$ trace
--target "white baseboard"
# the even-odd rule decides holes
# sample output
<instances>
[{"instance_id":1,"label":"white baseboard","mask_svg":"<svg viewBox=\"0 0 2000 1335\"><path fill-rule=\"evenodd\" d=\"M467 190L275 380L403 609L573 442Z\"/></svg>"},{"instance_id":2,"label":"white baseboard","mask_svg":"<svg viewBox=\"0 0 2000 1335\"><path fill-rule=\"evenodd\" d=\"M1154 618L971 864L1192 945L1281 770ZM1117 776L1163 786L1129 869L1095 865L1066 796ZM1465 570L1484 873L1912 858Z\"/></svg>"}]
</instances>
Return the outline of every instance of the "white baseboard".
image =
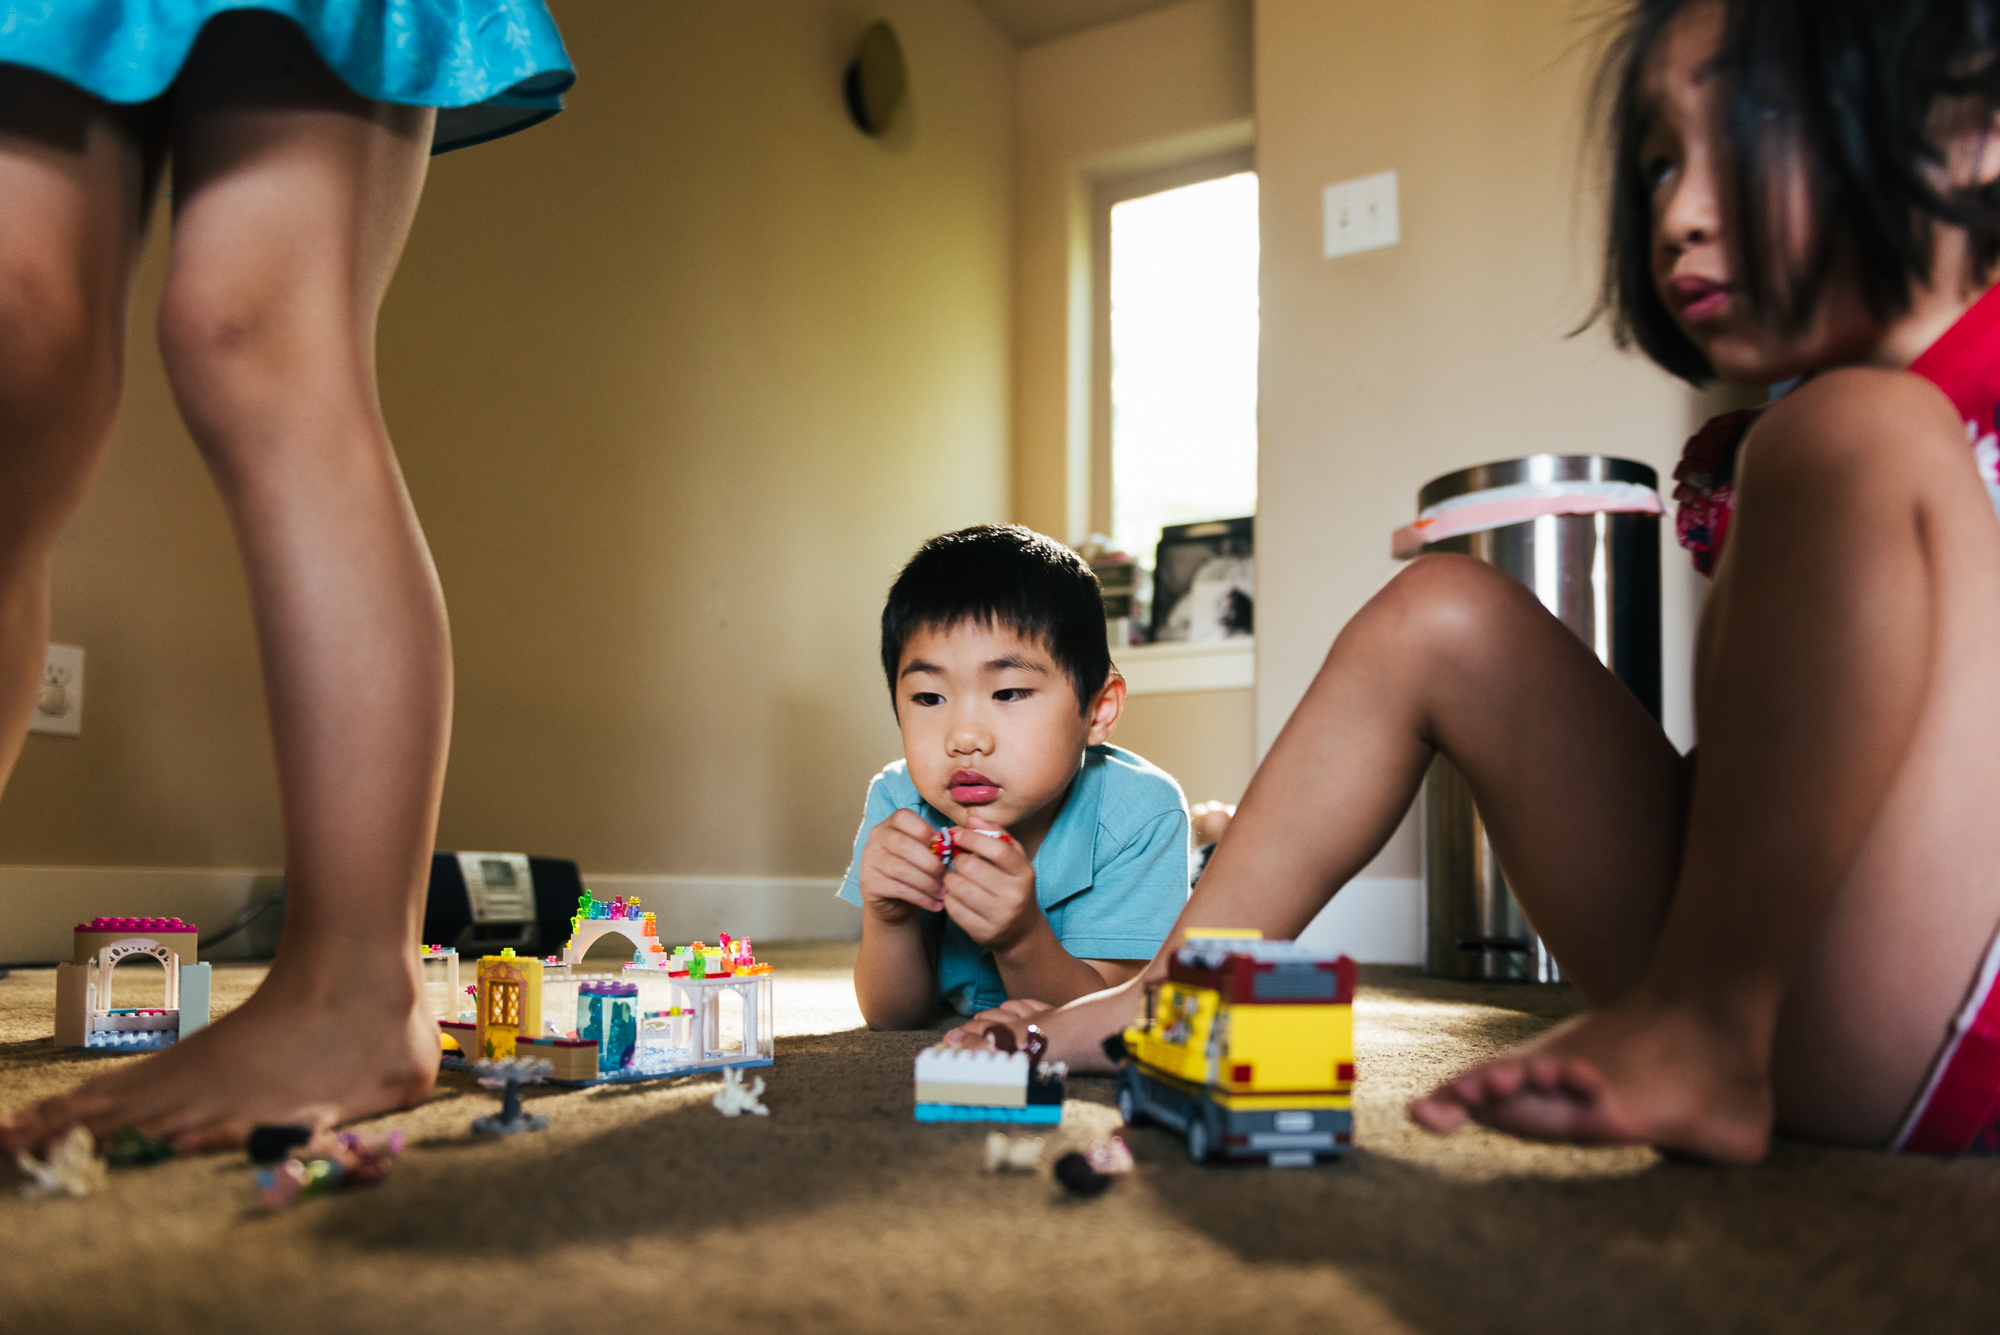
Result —
<instances>
[{"instance_id":1,"label":"white baseboard","mask_svg":"<svg viewBox=\"0 0 2000 1335\"><path fill-rule=\"evenodd\" d=\"M1424 962L1424 904L1421 878L1356 878L1341 889L1300 935L1299 940L1316 948L1344 951L1358 962L1412 965Z\"/></svg>"},{"instance_id":2,"label":"white baseboard","mask_svg":"<svg viewBox=\"0 0 2000 1335\"><path fill-rule=\"evenodd\" d=\"M96 916L179 917L210 935L233 923L248 907L269 897L283 884L279 869L0 866L0 963L52 963L70 960L74 925ZM667 941L714 940L722 931L752 940L859 939L860 910L834 897L841 880L836 877L785 877L596 875L585 881L601 897L640 895L645 909L657 912L660 936ZM251 958L253 933L242 933L202 956L214 960Z\"/></svg>"}]
</instances>

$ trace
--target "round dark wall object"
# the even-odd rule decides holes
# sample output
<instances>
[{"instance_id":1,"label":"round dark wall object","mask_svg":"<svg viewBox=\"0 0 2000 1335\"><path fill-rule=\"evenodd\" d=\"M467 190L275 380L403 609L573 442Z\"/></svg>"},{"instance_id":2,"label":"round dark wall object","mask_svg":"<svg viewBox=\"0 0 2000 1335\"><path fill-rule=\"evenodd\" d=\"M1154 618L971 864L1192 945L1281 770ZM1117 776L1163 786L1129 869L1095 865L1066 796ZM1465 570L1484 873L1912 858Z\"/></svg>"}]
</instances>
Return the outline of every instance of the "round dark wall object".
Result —
<instances>
[{"instance_id":1,"label":"round dark wall object","mask_svg":"<svg viewBox=\"0 0 2000 1335\"><path fill-rule=\"evenodd\" d=\"M888 22L877 20L862 33L843 79L843 91L849 114L862 133L878 138L886 134L906 101L908 89L907 69L901 42Z\"/></svg>"}]
</instances>

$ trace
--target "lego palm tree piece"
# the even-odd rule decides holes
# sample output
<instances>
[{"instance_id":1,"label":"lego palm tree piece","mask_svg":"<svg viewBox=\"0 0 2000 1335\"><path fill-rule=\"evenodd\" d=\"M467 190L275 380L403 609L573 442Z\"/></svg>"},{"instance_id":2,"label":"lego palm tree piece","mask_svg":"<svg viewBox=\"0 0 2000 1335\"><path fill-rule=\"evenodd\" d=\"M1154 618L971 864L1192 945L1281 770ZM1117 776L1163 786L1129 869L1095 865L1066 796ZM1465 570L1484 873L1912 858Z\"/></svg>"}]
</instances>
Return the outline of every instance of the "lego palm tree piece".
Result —
<instances>
[{"instance_id":1,"label":"lego palm tree piece","mask_svg":"<svg viewBox=\"0 0 2000 1335\"><path fill-rule=\"evenodd\" d=\"M500 1113L476 1118L470 1126L474 1133L504 1135L544 1130L549 1124L548 1117L524 1113L520 1100L520 1085L542 1083L551 1066L545 1059L523 1058L483 1059L471 1065L483 1087L503 1090L503 1101Z\"/></svg>"},{"instance_id":2,"label":"lego palm tree piece","mask_svg":"<svg viewBox=\"0 0 2000 1335\"><path fill-rule=\"evenodd\" d=\"M1106 1052L1123 1065L1117 1084L1117 1106L1128 1125L1151 1119L1183 1134L1190 1158L1264 1159L1273 1166L1301 1166L1352 1152L1352 1096L1355 1077L1352 1020L1355 968L1353 960L1286 941L1265 941L1239 933L1191 933L1169 963L1167 979L1147 991L1143 1022L1106 1041Z\"/></svg>"}]
</instances>

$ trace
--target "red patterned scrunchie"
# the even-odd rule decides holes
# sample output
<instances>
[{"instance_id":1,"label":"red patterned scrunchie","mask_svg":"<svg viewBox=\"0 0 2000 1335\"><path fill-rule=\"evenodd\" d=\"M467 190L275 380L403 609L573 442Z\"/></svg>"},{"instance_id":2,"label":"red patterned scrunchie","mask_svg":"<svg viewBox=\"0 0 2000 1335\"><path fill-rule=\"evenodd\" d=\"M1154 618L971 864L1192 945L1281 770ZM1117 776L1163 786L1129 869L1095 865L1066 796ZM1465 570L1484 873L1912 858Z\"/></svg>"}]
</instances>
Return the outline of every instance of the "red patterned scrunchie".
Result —
<instances>
[{"instance_id":1,"label":"red patterned scrunchie","mask_svg":"<svg viewBox=\"0 0 2000 1335\"><path fill-rule=\"evenodd\" d=\"M1725 542L1733 509L1733 484L1738 447L1761 409L1742 409L1711 419L1690 439L1675 470L1676 532L1680 544L1691 552L1698 572L1711 575Z\"/></svg>"}]
</instances>

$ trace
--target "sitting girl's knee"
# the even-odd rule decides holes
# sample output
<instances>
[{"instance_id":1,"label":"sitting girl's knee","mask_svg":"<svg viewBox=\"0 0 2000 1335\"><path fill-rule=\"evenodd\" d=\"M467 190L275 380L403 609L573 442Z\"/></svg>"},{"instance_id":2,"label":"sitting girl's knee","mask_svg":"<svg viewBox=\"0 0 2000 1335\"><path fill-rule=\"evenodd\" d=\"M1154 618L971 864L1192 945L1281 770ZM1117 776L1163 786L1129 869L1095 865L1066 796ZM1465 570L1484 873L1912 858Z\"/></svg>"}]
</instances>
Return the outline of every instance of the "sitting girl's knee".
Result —
<instances>
[{"instance_id":1,"label":"sitting girl's knee","mask_svg":"<svg viewBox=\"0 0 2000 1335\"><path fill-rule=\"evenodd\" d=\"M1521 586L1489 564L1467 555L1444 553L1420 556L1388 583L1378 597L1405 611L1422 611L1457 616L1475 614L1501 600L1516 596Z\"/></svg>"},{"instance_id":2,"label":"sitting girl's knee","mask_svg":"<svg viewBox=\"0 0 2000 1335\"><path fill-rule=\"evenodd\" d=\"M1496 621L1519 615L1524 602L1540 608L1523 586L1494 567L1467 555L1433 554L1418 558L1389 582L1366 607L1363 615L1381 619L1399 634L1433 642L1464 636L1486 638Z\"/></svg>"}]
</instances>

